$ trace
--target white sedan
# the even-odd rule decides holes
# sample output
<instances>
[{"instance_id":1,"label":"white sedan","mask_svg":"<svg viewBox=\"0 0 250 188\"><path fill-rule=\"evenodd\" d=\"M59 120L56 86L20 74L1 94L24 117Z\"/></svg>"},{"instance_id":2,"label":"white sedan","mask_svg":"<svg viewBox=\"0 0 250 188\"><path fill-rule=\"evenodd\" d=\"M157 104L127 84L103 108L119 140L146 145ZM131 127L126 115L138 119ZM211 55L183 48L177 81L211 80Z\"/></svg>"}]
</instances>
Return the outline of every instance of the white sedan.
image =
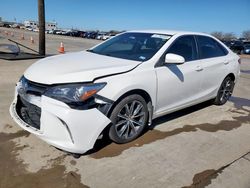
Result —
<instances>
[{"instance_id":1,"label":"white sedan","mask_svg":"<svg viewBox=\"0 0 250 188\"><path fill-rule=\"evenodd\" d=\"M221 105L227 102L233 91L234 85L240 73L240 58L217 39L207 34L189 32L152 30L154 31L133 31L122 33L86 51L54 56L40 60L28 68L16 86L15 98L10 108L10 113L15 122L24 129L36 135L53 146L72 153L80 154L92 149L98 138L105 134L116 143L127 143L137 138L146 127L150 125L155 118L205 101L213 99L214 104Z\"/></svg>"}]
</instances>

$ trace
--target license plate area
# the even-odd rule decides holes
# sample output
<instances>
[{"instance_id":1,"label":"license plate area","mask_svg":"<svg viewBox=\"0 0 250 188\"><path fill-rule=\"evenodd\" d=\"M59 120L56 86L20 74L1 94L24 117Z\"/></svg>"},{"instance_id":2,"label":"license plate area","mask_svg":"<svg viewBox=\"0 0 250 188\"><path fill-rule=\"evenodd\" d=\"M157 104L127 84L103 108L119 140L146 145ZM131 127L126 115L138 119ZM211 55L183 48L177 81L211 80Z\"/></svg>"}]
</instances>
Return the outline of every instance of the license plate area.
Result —
<instances>
[{"instance_id":1,"label":"license plate area","mask_svg":"<svg viewBox=\"0 0 250 188\"><path fill-rule=\"evenodd\" d=\"M26 123L30 126L40 130L40 124L41 112L41 108L35 105L30 103L23 98L22 98L19 94L17 98L16 111L17 113L20 118Z\"/></svg>"}]
</instances>

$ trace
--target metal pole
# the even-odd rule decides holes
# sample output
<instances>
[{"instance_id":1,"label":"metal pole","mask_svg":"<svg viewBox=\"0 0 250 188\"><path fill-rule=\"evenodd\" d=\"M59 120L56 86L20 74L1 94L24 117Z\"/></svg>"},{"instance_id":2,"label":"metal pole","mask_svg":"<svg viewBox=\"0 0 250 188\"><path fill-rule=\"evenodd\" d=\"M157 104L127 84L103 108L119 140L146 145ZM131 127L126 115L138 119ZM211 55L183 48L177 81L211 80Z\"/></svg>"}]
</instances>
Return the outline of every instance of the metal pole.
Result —
<instances>
[{"instance_id":1,"label":"metal pole","mask_svg":"<svg viewBox=\"0 0 250 188\"><path fill-rule=\"evenodd\" d=\"M45 11L44 0L38 0L38 11L39 27L39 54L41 55L45 55Z\"/></svg>"}]
</instances>

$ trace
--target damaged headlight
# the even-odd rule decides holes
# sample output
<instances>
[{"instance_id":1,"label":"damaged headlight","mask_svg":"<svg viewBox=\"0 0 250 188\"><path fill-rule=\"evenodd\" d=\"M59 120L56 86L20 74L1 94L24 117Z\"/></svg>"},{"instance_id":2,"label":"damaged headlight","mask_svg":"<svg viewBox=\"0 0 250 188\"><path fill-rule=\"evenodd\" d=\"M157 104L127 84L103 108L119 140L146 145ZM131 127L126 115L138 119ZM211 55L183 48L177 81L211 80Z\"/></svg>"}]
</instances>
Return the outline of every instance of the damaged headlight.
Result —
<instances>
[{"instance_id":1,"label":"damaged headlight","mask_svg":"<svg viewBox=\"0 0 250 188\"><path fill-rule=\"evenodd\" d=\"M105 87L106 83L93 83L89 84L68 84L55 86L46 91L44 95L58 100L62 101L66 103L83 102L85 101L94 95L104 87Z\"/></svg>"}]
</instances>

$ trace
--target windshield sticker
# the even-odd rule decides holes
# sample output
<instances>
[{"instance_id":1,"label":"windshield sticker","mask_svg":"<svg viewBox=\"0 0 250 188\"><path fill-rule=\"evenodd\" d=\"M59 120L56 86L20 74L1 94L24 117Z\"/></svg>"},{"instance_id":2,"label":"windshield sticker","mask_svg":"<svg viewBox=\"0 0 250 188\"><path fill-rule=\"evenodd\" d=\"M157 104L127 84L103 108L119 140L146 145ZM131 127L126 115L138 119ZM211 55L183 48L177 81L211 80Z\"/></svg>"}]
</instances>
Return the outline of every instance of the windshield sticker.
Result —
<instances>
[{"instance_id":1,"label":"windshield sticker","mask_svg":"<svg viewBox=\"0 0 250 188\"><path fill-rule=\"evenodd\" d=\"M143 56L140 56L139 59L141 60L145 60L147 58Z\"/></svg>"},{"instance_id":2,"label":"windshield sticker","mask_svg":"<svg viewBox=\"0 0 250 188\"><path fill-rule=\"evenodd\" d=\"M164 40L168 40L171 36L158 34L154 34L150 37L153 38L159 38Z\"/></svg>"}]
</instances>

